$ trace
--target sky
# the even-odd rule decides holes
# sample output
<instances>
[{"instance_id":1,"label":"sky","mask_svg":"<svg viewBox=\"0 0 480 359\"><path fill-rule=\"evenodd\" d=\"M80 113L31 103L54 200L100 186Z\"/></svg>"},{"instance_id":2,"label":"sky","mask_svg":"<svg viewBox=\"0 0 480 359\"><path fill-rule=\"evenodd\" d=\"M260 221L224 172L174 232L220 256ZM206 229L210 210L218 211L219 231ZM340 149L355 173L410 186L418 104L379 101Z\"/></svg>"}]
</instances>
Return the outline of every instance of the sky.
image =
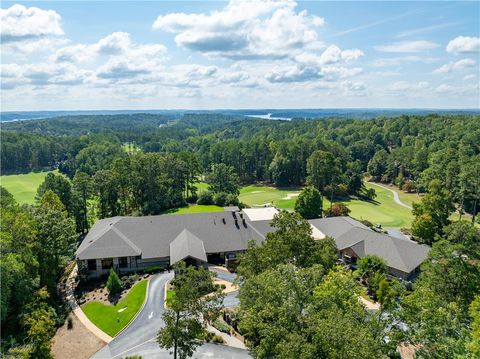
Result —
<instances>
[{"instance_id":1,"label":"sky","mask_svg":"<svg viewBox=\"0 0 480 359\"><path fill-rule=\"evenodd\" d=\"M219 109L279 108L480 108L479 72L480 50L480 2L414 1L286 1L281 0L249 1L232 0L228 2L214 1L59 1L1 2L1 111L124 109Z\"/></svg>"}]
</instances>

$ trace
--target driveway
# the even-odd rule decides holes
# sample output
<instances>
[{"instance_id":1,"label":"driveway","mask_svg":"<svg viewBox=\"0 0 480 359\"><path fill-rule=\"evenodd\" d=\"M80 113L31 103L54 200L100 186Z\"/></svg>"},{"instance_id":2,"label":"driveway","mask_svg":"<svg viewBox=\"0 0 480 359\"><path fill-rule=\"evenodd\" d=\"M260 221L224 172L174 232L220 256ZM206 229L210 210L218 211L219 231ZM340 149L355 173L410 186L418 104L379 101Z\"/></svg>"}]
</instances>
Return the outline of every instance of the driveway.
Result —
<instances>
[{"instance_id":1,"label":"driveway","mask_svg":"<svg viewBox=\"0 0 480 359\"><path fill-rule=\"evenodd\" d=\"M159 274L150 280L147 296L147 300L144 307L129 327L116 337L108 344L91 357L94 359L119 359L129 355L142 355L143 359L158 358L170 358L172 357L167 350L161 349L158 345L155 340L157 333L164 323L161 317L164 311L164 288L167 281L173 278L173 272ZM210 344L206 343L199 347L194 355L194 358L227 358L236 359L251 358L246 350L228 347L223 345ZM228 294L226 298L227 304L232 304L239 300L236 297L237 292Z\"/></svg>"}]
</instances>

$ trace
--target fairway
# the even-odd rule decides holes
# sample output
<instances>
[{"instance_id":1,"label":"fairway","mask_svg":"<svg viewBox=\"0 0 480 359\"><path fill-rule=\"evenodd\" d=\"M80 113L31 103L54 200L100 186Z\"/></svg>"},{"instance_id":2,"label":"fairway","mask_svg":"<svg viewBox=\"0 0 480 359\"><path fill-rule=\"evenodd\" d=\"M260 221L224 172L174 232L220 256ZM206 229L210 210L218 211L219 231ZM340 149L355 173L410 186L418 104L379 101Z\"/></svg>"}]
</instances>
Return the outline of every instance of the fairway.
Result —
<instances>
[{"instance_id":1,"label":"fairway","mask_svg":"<svg viewBox=\"0 0 480 359\"><path fill-rule=\"evenodd\" d=\"M32 172L27 174L11 175L0 176L0 185L9 191L14 197L16 201L20 204L33 204L37 190L40 184L41 184L48 173L51 172L58 174L58 170L53 171L45 172Z\"/></svg>"},{"instance_id":2,"label":"fairway","mask_svg":"<svg viewBox=\"0 0 480 359\"><path fill-rule=\"evenodd\" d=\"M343 201L351 210L350 216L357 219L365 219L375 224L380 224L385 227L403 228L402 227L410 228L413 217L410 210L394 202L392 193L386 189L374 186L366 182L365 185L368 188L374 188L377 194L375 202L370 202L354 199ZM297 197L295 195L300 192L301 188L280 189L265 186L254 185L241 188L239 197L240 201L251 207L256 207L266 205L273 205L277 208L292 211L294 208ZM399 193L401 201L405 199L405 204L409 204L420 199L417 194L401 194ZM324 198L323 204L324 210L331 205L328 199Z\"/></svg>"},{"instance_id":3,"label":"fairway","mask_svg":"<svg viewBox=\"0 0 480 359\"><path fill-rule=\"evenodd\" d=\"M301 190L301 188L287 188L289 189L271 187L256 185L251 185L240 188L239 200L249 206L254 207L261 207L267 205L273 205L280 209L293 210L297 197Z\"/></svg>"},{"instance_id":4,"label":"fairway","mask_svg":"<svg viewBox=\"0 0 480 359\"><path fill-rule=\"evenodd\" d=\"M385 227L404 228L410 228L413 217L411 210L394 202L393 195L391 192L386 189L375 186L365 181L365 187L375 189L377 196L374 203L365 201L358 200L344 201L351 211L350 216L357 219L365 219L375 224L379 224Z\"/></svg>"},{"instance_id":5,"label":"fairway","mask_svg":"<svg viewBox=\"0 0 480 359\"><path fill-rule=\"evenodd\" d=\"M86 316L100 329L109 335L113 337L128 324L143 305L145 298L147 285L147 281L144 280L134 285L130 290L127 296L115 305L107 305L95 301L85 304L82 309Z\"/></svg>"}]
</instances>

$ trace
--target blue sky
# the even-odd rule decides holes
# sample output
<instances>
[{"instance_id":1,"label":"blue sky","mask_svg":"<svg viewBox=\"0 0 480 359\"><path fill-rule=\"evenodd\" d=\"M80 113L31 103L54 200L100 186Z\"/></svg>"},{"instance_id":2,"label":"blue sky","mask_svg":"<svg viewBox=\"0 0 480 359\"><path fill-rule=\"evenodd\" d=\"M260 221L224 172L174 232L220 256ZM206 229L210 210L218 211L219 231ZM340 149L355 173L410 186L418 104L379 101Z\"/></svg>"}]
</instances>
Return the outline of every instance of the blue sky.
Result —
<instances>
[{"instance_id":1,"label":"blue sky","mask_svg":"<svg viewBox=\"0 0 480 359\"><path fill-rule=\"evenodd\" d=\"M479 108L480 3L476 1L461 2L365 1L247 1L233 0L229 2L209 1L157 1L139 2L117 1L66 1L2 2L1 19L2 24L1 99L2 110L150 109L276 108L330 108L334 107L393 108Z\"/></svg>"}]
</instances>

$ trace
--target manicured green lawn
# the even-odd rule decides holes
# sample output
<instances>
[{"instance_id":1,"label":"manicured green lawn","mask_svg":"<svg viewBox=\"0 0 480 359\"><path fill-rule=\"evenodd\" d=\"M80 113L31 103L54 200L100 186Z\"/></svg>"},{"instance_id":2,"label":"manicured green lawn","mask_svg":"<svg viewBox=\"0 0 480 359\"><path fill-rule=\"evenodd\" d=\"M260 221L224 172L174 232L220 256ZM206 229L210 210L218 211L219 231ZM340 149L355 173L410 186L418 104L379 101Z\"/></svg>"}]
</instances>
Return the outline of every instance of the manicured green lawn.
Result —
<instances>
[{"instance_id":1,"label":"manicured green lawn","mask_svg":"<svg viewBox=\"0 0 480 359\"><path fill-rule=\"evenodd\" d=\"M266 204L273 205L280 209L293 210L296 200L296 196L287 196L290 195L299 194L301 190L300 188L287 188L289 189L271 187L256 185L242 187L240 190L239 200L249 206L254 207L260 207Z\"/></svg>"},{"instance_id":2,"label":"manicured green lawn","mask_svg":"<svg viewBox=\"0 0 480 359\"><path fill-rule=\"evenodd\" d=\"M191 205L189 206L172 209L166 212L166 214L175 215L184 214L197 213L218 212L224 212L223 207L218 206L214 205Z\"/></svg>"},{"instance_id":3,"label":"manicured green lawn","mask_svg":"<svg viewBox=\"0 0 480 359\"><path fill-rule=\"evenodd\" d=\"M86 315L96 326L109 335L113 337L123 329L131 320L139 310L143 304L145 299L147 285L147 281L143 280L132 287L127 296L115 305L108 305L98 302L91 302L82 306L82 310ZM118 313L118 310L122 309L126 309Z\"/></svg>"},{"instance_id":4,"label":"manicured green lawn","mask_svg":"<svg viewBox=\"0 0 480 359\"><path fill-rule=\"evenodd\" d=\"M14 197L16 201L20 204L26 203L27 204L33 204L37 190L39 186L44 180L48 172L33 172L26 174L12 175L8 175L0 176L0 185L9 191ZM59 173L56 169L53 173Z\"/></svg>"},{"instance_id":5,"label":"manicured green lawn","mask_svg":"<svg viewBox=\"0 0 480 359\"><path fill-rule=\"evenodd\" d=\"M359 200L344 201L351 211L350 216L357 219L365 219L375 224L380 224L384 227L390 227L401 228L403 227L410 228L413 217L411 210L405 207L401 206L394 202L392 193L386 189L376 186L366 182L365 185L368 188L374 188L377 195L374 202L361 201Z\"/></svg>"}]
</instances>

